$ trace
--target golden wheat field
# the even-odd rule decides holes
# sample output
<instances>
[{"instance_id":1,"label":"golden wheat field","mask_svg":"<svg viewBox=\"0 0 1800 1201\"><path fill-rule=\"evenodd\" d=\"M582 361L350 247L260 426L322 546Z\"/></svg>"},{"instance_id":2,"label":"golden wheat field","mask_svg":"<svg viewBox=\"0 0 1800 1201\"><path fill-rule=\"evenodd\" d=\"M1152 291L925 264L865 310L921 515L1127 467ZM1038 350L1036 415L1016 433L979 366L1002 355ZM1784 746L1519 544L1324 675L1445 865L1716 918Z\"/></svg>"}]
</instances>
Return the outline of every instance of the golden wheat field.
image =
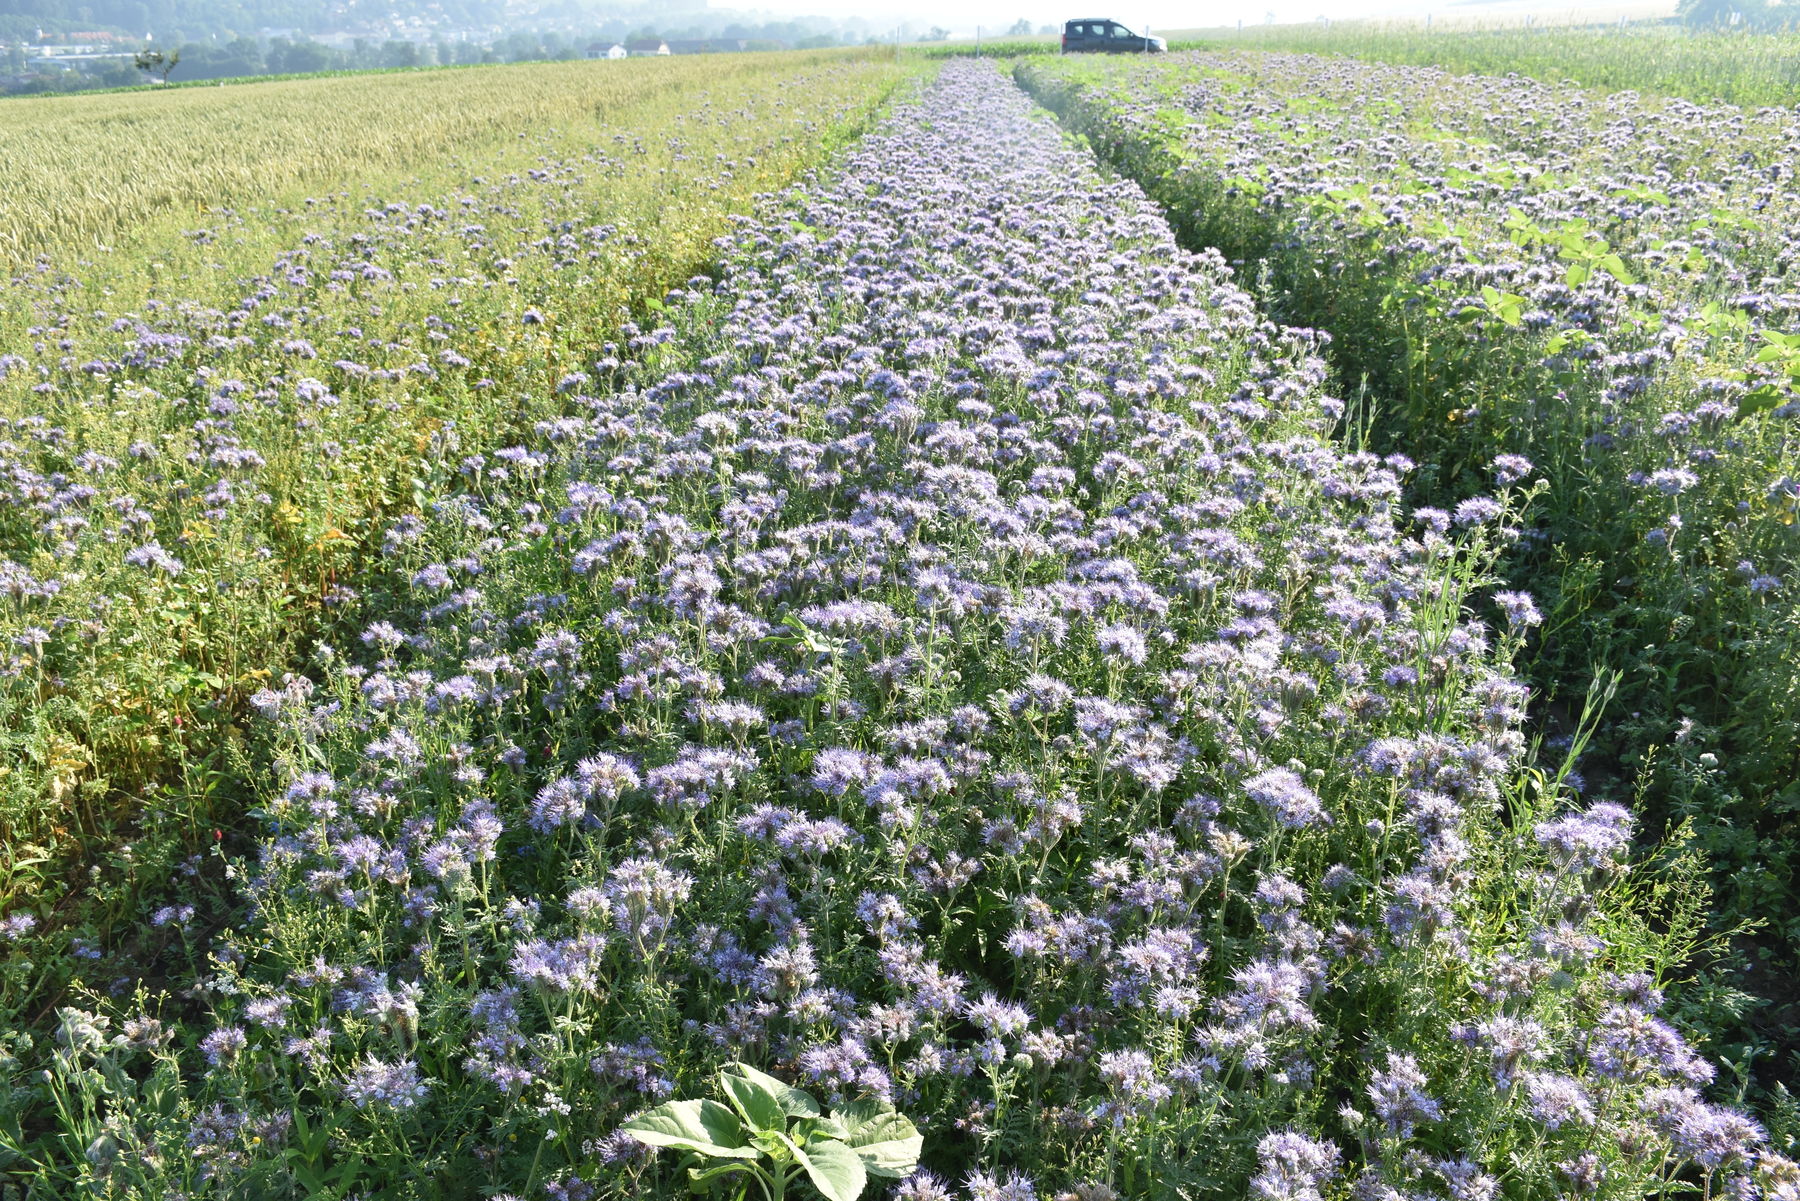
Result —
<instances>
[{"instance_id":1,"label":"golden wheat field","mask_svg":"<svg viewBox=\"0 0 1800 1201\"><path fill-rule=\"evenodd\" d=\"M842 51L804 54L729 56L728 62L685 59L520 64L503 67L285 80L227 86L51 98L0 106L0 144L6 147L7 186L0 202L0 261L25 259L66 246L103 248L152 217L267 202L304 190L319 190L427 171L496 143L560 134L574 141L614 123L640 138L696 113L695 99L703 92L720 106L778 94L781 86L845 56ZM833 88L814 79L807 86Z\"/></svg>"}]
</instances>

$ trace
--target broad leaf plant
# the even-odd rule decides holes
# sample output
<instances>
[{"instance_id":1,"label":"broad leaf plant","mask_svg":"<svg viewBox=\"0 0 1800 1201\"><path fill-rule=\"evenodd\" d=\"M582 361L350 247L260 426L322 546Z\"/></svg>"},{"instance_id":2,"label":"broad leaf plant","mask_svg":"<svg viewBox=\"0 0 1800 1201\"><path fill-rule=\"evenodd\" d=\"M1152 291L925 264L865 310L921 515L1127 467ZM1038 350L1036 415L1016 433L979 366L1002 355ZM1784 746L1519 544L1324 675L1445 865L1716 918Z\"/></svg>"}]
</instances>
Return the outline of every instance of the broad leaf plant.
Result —
<instances>
[{"instance_id":1,"label":"broad leaf plant","mask_svg":"<svg viewBox=\"0 0 1800 1201\"><path fill-rule=\"evenodd\" d=\"M748 1198L752 1181L758 1185L765 1201L779 1201L802 1174L827 1201L856 1201L870 1176L903 1178L916 1168L923 1140L912 1121L881 1100L858 1100L836 1107L828 1115L811 1095L743 1063L731 1063L719 1073L727 1104L705 1099L668 1102L625 1123L621 1131L645 1145L687 1152L689 1185L697 1192L709 1191L719 1183L737 1182L739 1198Z\"/></svg>"}]
</instances>

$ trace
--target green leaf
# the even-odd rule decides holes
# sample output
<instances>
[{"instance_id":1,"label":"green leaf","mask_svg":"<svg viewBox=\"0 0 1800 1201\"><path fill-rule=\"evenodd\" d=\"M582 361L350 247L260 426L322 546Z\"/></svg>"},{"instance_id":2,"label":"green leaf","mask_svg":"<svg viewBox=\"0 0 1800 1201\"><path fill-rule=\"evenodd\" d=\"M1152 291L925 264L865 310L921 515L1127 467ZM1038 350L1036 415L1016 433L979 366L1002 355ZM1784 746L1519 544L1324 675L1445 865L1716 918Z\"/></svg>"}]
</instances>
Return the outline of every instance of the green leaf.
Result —
<instances>
[{"instance_id":1,"label":"green leaf","mask_svg":"<svg viewBox=\"0 0 1800 1201\"><path fill-rule=\"evenodd\" d=\"M823 1111L811 1095L741 1062L732 1062L725 1070L738 1075L751 1082L758 1085L776 1097L784 1113L791 1117L819 1117Z\"/></svg>"},{"instance_id":2,"label":"green leaf","mask_svg":"<svg viewBox=\"0 0 1800 1201\"><path fill-rule=\"evenodd\" d=\"M868 1172L862 1159L847 1144L833 1140L815 1144L804 1149L795 1148L797 1157L815 1188L829 1201L855 1201L866 1185Z\"/></svg>"},{"instance_id":3,"label":"green leaf","mask_svg":"<svg viewBox=\"0 0 1800 1201\"><path fill-rule=\"evenodd\" d=\"M779 1130L757 1130L750 1133L750 1144L762 1154L781 1162L785 1162L792 1158L789 1149L793 1141L786 1132Z\"/></svg>"},{"instance_id":4,"label":"green leaf","mask_svg":"<svg viewBox=\"0 0 1800 1201\"><path fill-rule=\"evenodd\" d=\"M781 1131L786 1129L787 1116L776 1093L758 1082L727 1069L720 1073L720 1079L728 1099L749 1126L758 1131Z\"/></svg>"},{"instance_id":5,"label":"green leaf","mask_svg":"<svg viewBox=\"0 0 1800 1201\"><path fill-rule=\"evenodd\" d=\"M647 1145L685 1150L716 1158L753 1159L759 1154L745 1143L743 1128L736 1115L727 1107L711 1100L671 1101L625 1123L620 1130Z\"/></svg>"},{"instance_id":6,"label":"green leaf","mask_svg":"<svg viewBox=\"0 0 1800 1201\"><path fill-rule=\"evenodd\" d=\"M833 1116L850 1133L845 1143L857 1156L871 1175L896 1178L906 1176L916 1167L922 1148L922 1137L910 1119L895 1111L891 1105L871 1100L863 1100L847 1104L835 1110Z\"/></svg>"},{"instance_id":7,"label":"green leaf","mask_svg":"<svg viewBox=\"0 0 1800 1201\"><path fill-rule=\"evenodd\" d=\"M712 1192L712 1182L716 1179L732 1172L757 1172L753 1165L741 1162L730 1162L705 1169L692 1168L688 1169L689 1188L692 1193Z\"/></svg>"},{"instance_id":8,"label":"green leaf","mask_svg":"<svg viewBox=\"0 0 1800 1201\"><path fill-rule=\"evenodd\" d=\"M1587 265L1579 263L1569 265L1565 272L1565 283L1571 287L1579 287L1589 279L1591 272Z\"/></svg>"},{"instance_id":9,"label":"green leaf","mask_svg":"<svg viewBox=\"0 0 1800 1201\"><path fill-rule=\"evenodd\" d=\"M1786 398L1781 390L1773 385L1764 385L1751 391L1740 400L1736 414L1740 419L1775 409L1784 403Z\"/></svg>"},{"instance_id":10,"label":"green leaf","mask_svg":"<svg viewBox=\"0 0 1800 1201\"><path fill-rule=\"evenodd\" d=\"M849 1139L849 1132L836 1118L826 1117L813 1118L806 1117L798 1120L791 1131L793 1138L803 1146L813 1141L823 1141L833 1139L841 1141Z\"/></svg>"}]
</instances>

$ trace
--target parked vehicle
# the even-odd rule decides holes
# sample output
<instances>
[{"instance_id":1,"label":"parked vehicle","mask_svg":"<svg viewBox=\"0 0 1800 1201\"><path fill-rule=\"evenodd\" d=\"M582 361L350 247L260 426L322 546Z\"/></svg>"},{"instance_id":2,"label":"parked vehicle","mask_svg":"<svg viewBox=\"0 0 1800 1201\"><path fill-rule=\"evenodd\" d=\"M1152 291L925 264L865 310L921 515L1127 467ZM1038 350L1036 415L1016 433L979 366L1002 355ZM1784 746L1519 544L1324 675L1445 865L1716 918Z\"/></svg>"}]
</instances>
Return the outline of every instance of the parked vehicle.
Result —
<instances>
[{"instance_id":1,"label":"parked vehicle","mask_svg":"<svg viewBox=\"0 0 1800 1201\"><path fill-rule=\"evenodd\" d=\"M1062 52L1161 53L1167 50L1166 41L1159 37L1137 35L1115 20L1102 18L1072 19L1065 24L1062 39Z\"/></svg>"}]
</instances>

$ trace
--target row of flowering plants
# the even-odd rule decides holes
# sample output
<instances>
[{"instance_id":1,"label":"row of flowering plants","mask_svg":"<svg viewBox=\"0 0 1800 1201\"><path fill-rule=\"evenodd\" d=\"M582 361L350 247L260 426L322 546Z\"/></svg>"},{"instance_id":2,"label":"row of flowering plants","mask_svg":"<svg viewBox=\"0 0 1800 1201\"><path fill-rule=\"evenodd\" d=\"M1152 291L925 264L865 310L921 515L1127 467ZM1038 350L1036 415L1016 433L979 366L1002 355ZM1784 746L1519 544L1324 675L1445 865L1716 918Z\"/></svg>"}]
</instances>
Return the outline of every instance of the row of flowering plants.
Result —
<instances>
[{"instance_id":1,"label":"row of flowering plants","mask_svg":"<svg viewBox=\"0 0 1800 1201\"><path fill-rule=\"evenodd\" d=\"M1776 977L1790 969L1800 942L1800 899L1791 867L1800 838L1794 723L1800 715L1800 645L1791 613L1800 551L1800 301L1793 164L1800 126L1792 110L1742 108L1314 56L1238 53L1173 56L1168 64L1055 62L1020 67L1028 86L1086 133L1107 158L1156 192L1190 241L1219 246L1266 282L1283 316L1330 330L1339 376L1373 397L1354 423L1427 464L1422 491L1444 505L1483 486L1479 476L1494 453L1524 453L1543 467L1549 492L1508 573L1542 598L1548 622L1531 674L1544 689L1578 697L1597 672L1623 674L1613 722L1599 744L1626 781L1639 774L1657 824L1691 814L1720 871L1721 927L1766 922ZM1778 1078L1800 1064L1791 1032L1765 1064ZM1794 1026L1791 1007L1764 1014L1763 1027Z\"/></svg>"},{"instance_id":2,"label":"row of flowering plants","mask_svg":"<svg viewBox=\"0 0 1800 1201\"><path fill-rule=\"evenodd\" d=\"M907 1201L1146 1197L1641 1197L1697 1189L1792 1197L1800 1181L1754 1123L1703 1095L1713 1072L1657 1009L1684 934L1627 865L1633 818L1617 805L1579 805L1560 770L1533 769L1521 725L1527 693L1507 668L1540 616L1530 597L1494 587L1491 569L1535 491L1529 461L1498 459L1490 492L1443 512L1399 503L1410 462L1341 449L1314 337L1267 323L1217 255L1190 255L1137 186L1110 180L990 64L954 63L830 172L781 198L722 244L720 276L670 296L665 319L562 383L582 416L544 422L527 444L441 463L464 487L387 529L382 561L357 603L359 634L257 697L271 749L256 854L234 866L248 910L216 944L199 1024L66 1008L51 1088L83 1186L108 1195L621 1197L883 1191Z\"/></svg>"},{"instance_id":3,"label":"row of flowering plants","mask_svg":"<svg viewBox=\"0 0 1800 1201\"><path fill-rule=\"evenodd\" d=\"M685 67L596 81L520 68L519 88L562 99L588 119L562 128L528 127L460 143L454 160L422 162L391 146L386 174L294 183L316 191L120 228L113 251L65 245L40 228L29 263L0 258L0 1023L46 1044L55 1007L70 987L105 991L146 974L178 991L192 981L196 928L215 924L215 843L236 836L246 799L249 697L301 661L303 649L342 612L389 521L456 486L453 456L491 452L570 409L554 385L572 366L596 358L617 324L707 263L731 215L820 162L875 109L905 71L863 55L758 58L723 73ZM0 1130L14 1123L8 1090L0 1086ZM267 129L221 100L254 137ZM3 198L6 220L21 218L16 196Z\"/></svg>"}]
</instances>

